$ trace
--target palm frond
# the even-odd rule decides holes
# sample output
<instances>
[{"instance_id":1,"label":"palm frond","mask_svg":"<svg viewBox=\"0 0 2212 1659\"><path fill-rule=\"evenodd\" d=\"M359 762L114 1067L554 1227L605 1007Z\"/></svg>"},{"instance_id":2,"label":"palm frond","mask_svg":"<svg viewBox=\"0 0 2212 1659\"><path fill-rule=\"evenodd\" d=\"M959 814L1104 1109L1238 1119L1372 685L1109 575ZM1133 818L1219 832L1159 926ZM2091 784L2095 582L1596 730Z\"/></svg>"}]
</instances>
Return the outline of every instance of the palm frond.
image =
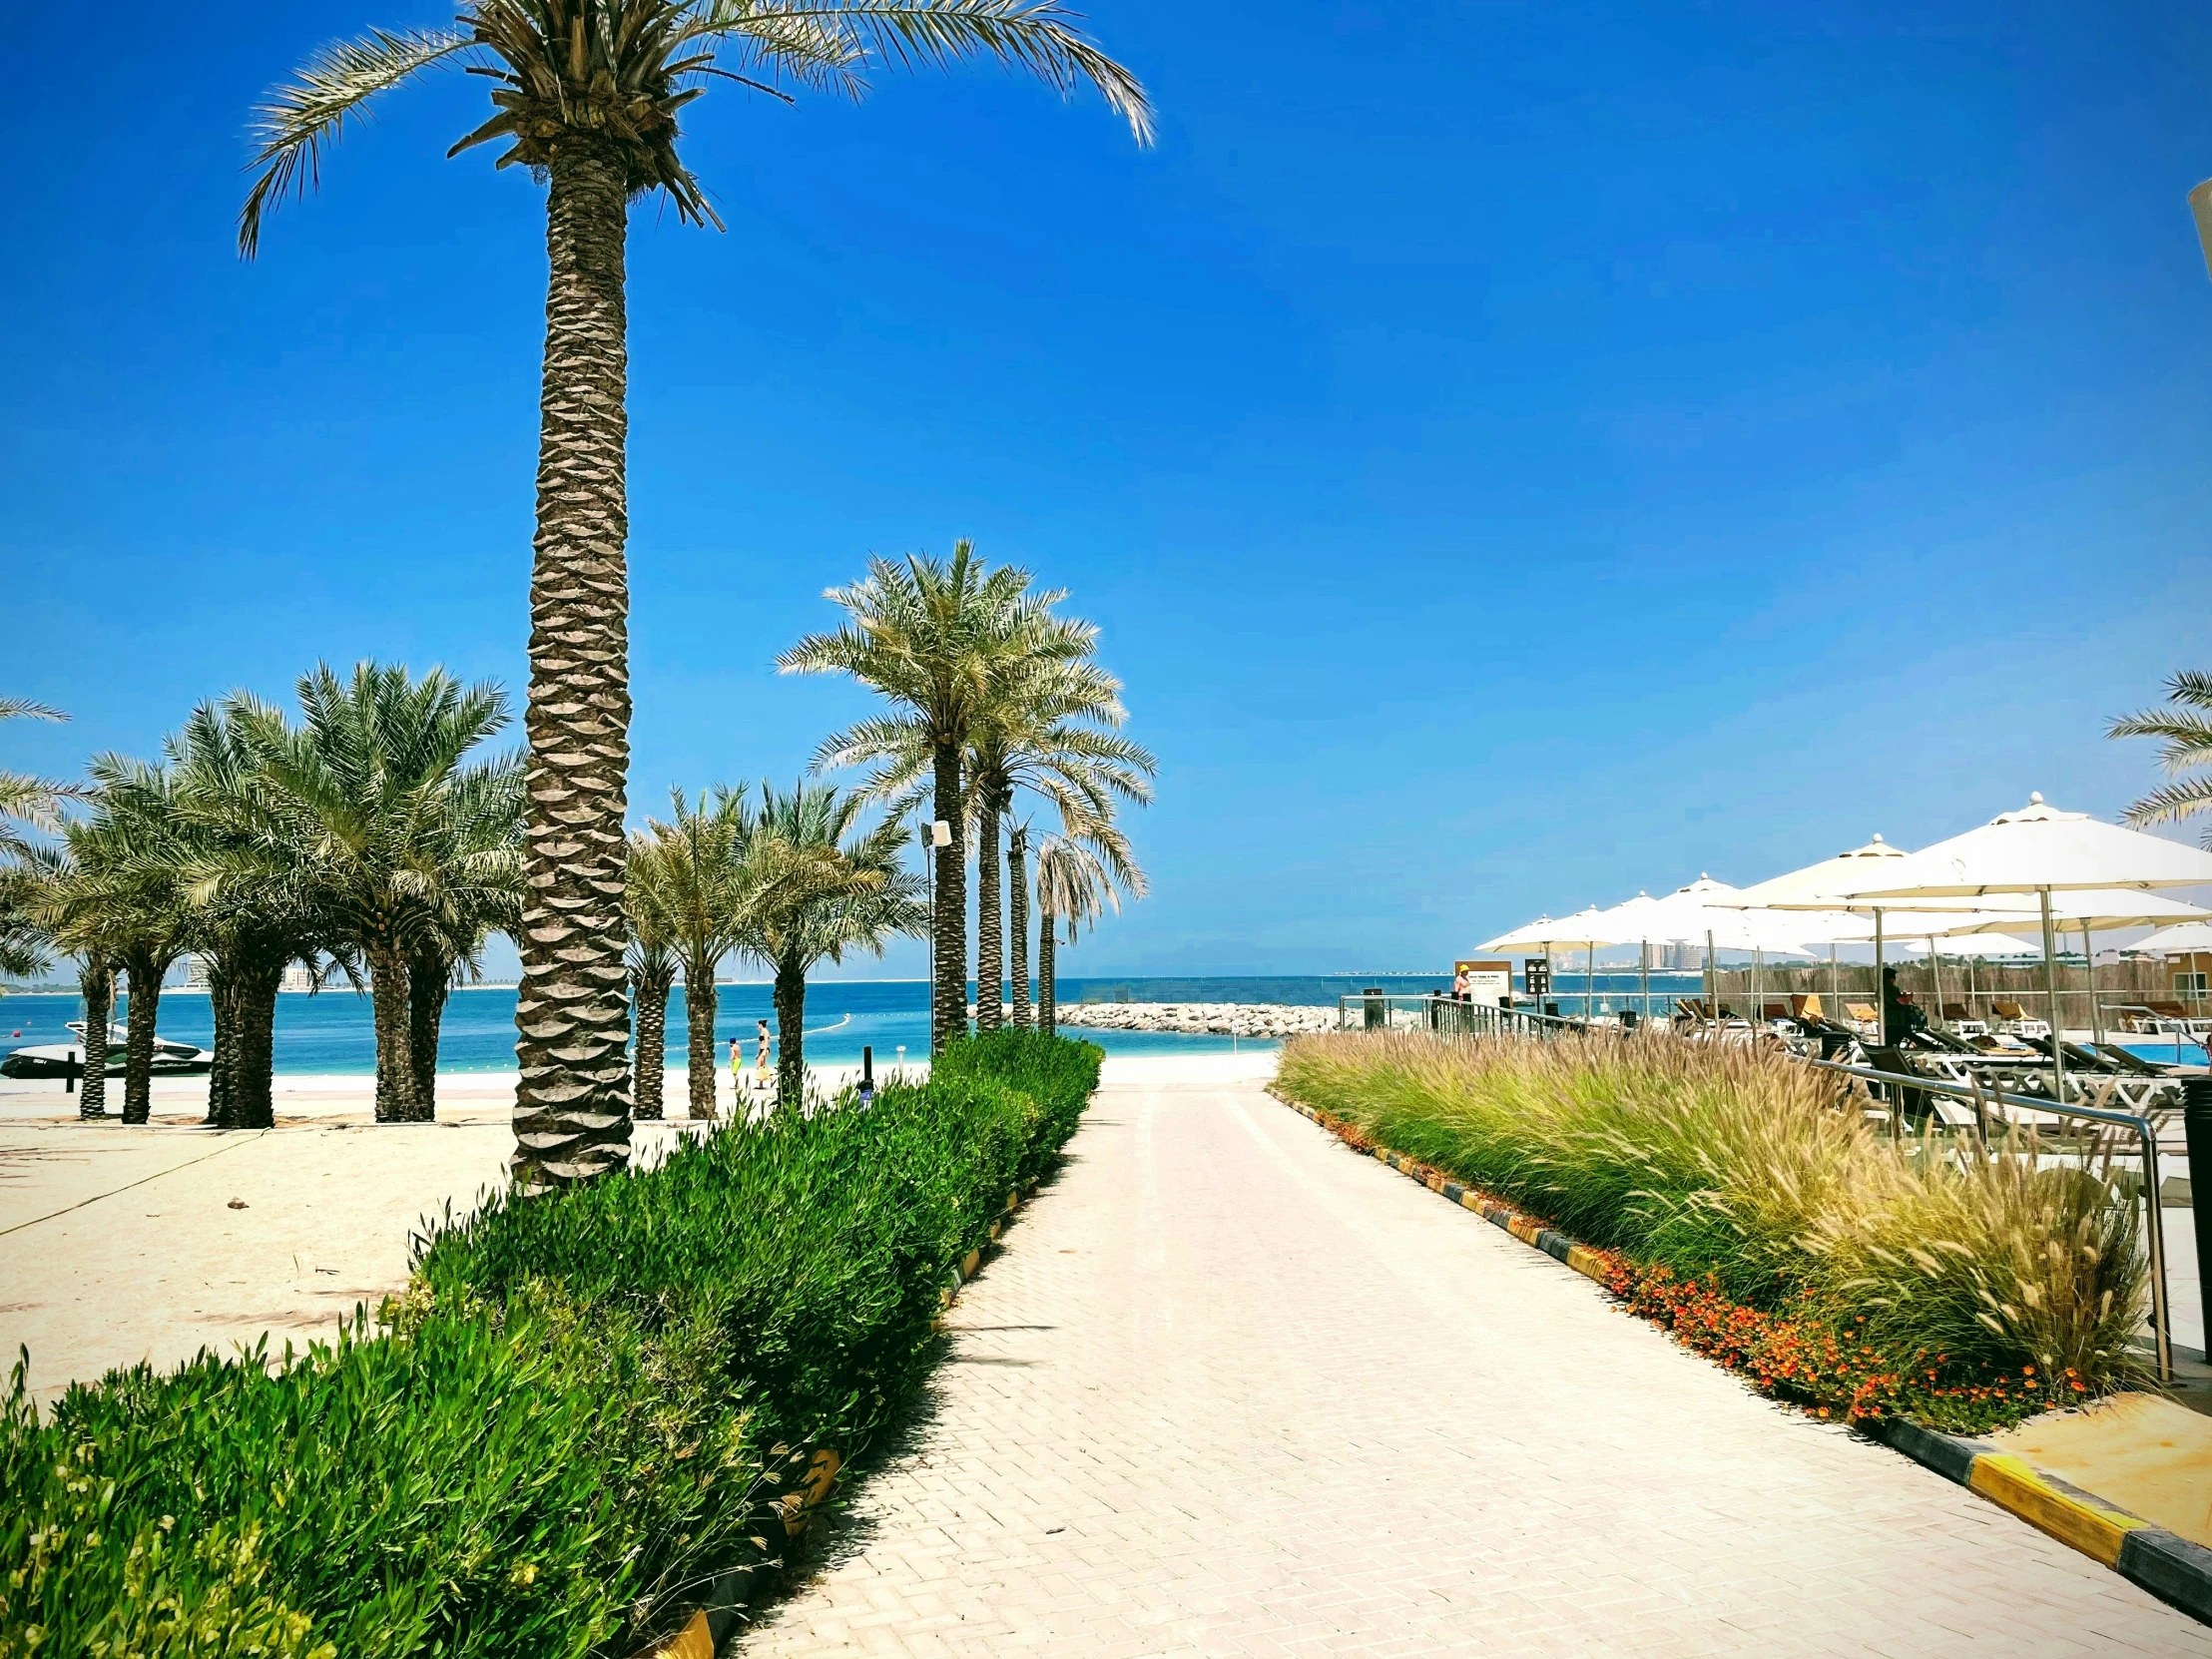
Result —
<instances>
[{"instance_id":1,"label":"palm frond","mask_svg":"<svg viewBox=\"0 0 2212 1659\"><path fill-rule=\"evenodd\" d=\"M378 30L361 39L331 43L314 54L291 81L273 88L255 112L253 131L260 146L248 167L260 170L239 216L238 245L243 258L252 259L257 253L263 217L286 196L302 196L317 184L323 151L370 100L473 45L472 31L445 29L393 32Z\"/></svg>"}]
</instances>

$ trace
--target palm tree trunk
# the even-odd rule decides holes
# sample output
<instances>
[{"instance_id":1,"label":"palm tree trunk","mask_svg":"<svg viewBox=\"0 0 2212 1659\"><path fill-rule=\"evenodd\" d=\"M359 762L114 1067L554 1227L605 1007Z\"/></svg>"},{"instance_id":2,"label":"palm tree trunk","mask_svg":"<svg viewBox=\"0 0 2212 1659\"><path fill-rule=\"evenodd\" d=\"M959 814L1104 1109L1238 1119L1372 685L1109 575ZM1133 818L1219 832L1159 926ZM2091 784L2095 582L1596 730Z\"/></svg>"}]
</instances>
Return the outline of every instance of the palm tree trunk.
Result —
<instances>
[{"instance_id":1,"label":"palm tree trunk","mask_svg":"<svg viewBox=\"0 0 2212 1659\"><path fill-rule=\"evenodd\" d=\"M773 993L778 1025L778 1098L780 1110L795 1111L801 1106L805 1082L804 1029L806 990L806 965L784 960L777 962Z\"/></svg>"},{"instance_id":2,"label":"palm tree trunk","mask_svg":"<svg viewBox=\"0 0 2212 1659\"><path fill-rule=\"evenodd\" d=\"M236 1037L232 1111L238 1128L263 1129L273 1127L274 1027L284 962L279 956L256 962L242 974Z\"/></svg>"},{"instance_id":3,"label":"palm tree trunk","mask_svg":"<svg viewBox=\"0 0 2212 1659\"><path fill-rule=\"evenodd\" d=\"M413 1068L411 1052L406 957L393 946L378 946L367 952L376 1052L376 1072L373 1117L377 1123L412 1122Z\"/></svg>"},{"instance_id":4,"label":"palm tree trunk","mask_svg":"<svg viewBox=\"0 0 2212 1659\"><path fill-rule=\"evenodd\" d=\"M1008 938L1011 957L1010 965L1012 1005L1011 1022L1016 1028L1027 1028L1032 1022L1031 994L1028 973L1028 894L1025 862L1027 828L1018 822L1009 829L1007 859Z\"/></svg>"},{"instance_id":5,"label":"palm tree trunk","mask_svg":"<svg viewBox=\"0 0 2212 1659\"><path fill-rule=\"evenodd\" d=\"M518 939L523 966L517 1009L516 1178L531 1189L587 1180L627 1164L629 1153L629 1019L623 909L626 790L631 706L627 672L626 473L626 169L611 148L565 139L550 161L547 236L549 267L526 713L525 907Z\"/></svg>"},{"instance_id":6,"label":"palm tree trunk","mask_svg":"<svg viewBox=\"0 0 2212 1659\"><path fill-rule=\"evenodd\" d=\"M209 998L213 1029L206 1127L234 1128L238 1034L238 983L228 951L208 956Z\"/></svg>"},{"instance_id":7,"label":"palm tree trunk","mask_svg":"<svg viewBox=\"0 0 2212 1659\"><path fill-rule=\"evenodd\" d=\"M150 951L125 952L123 963L128 983L126 1026L124 1124L143 1125L151 1120L151 1074L162 977L167 966Z\"/></svg>"},{"instance_id":8,"label":"palm tree trunk","mask_svg":"<svg viewBox=\"0 0 2212 1659\"><path fill-rule=\"evenodd\" d=\"M1048 1035L1056 1034L1056 957L1055 918L1049 908L1040 911L1038 938L1038 1029Z\"/></svg>"},{"instance_id":9,"label":"palm tree trunk","mask_svg":"<svg viewBox=\"0 0 2212 1659\"><path fill-rule=\"evenodd\" d=\"M634 1119L661 1120L664 1115L667 1004L673 979L673 971L656 971L634 981L637 1033L634 1051L632 1096Z\"/></svg>"},{"instance_id":10,"label":"palm tree trunk","mask_svg":"<svg viewBox=\"0 0 2212 1659\"><path fill-rule=\"evenodd\" d=\"M962 844L963 819L960 804L960 747L955 743L937 742L933 758L934 814L950 828L950 844L935 849L934 934L935 983L932 991L931 1054L939 1052L947 1042L966 1033L965 861Z\"/></svg>"},{"instance_id":11,"label":"palm tree trunk","mask_svg":"<svg viewBox=\"0 0 2212 1659\"><path fill-rule=\"evenodd\" d=\"M978 805L978 845L976 853L978 911L976 1021L978 1033L998 1030L1003 1021L1004 944L1000 873L998 861L1000 804L995 792L985 789Z\"/></svg>"},{"instance_id":12,"label":"palm tree trunk","mask_svg":"<svg viewBox=\"0 0 2212 1659\"><path fill-rule=\"evenodd\" d=\"M427 950L414 953L409 962L408 991L409 1052L411 1079L410 1121L435 1122L436 1074L442 1013L450 992L452 967L441 951Z\"/></svg>"},{"instance_id":13,"label":"palm tree trunk","mask_svg":"<svg viewBox=\"0 0 2212 1659\"><path fill-rule=\"evenodd\" d=\"M84 1068L78 1107L81 1119L106 1119L106 1099L108 1034L113 1015L114 972L103 952L88 952L79 973L85 1011Z\"/></svg>"},{"instance_id":14,"label":"palm tree trunk","mask_svg":"<svg viewBox=\"0 0 2212 1659\"><path fill-rule=\"evenodd\" d=\"M716 1111L716 1052L715 1033L719 996L714 982L712 965L693 963L686 966L688 1115L695 1119L712 1119Z\"/></svg>"}]
</instances>

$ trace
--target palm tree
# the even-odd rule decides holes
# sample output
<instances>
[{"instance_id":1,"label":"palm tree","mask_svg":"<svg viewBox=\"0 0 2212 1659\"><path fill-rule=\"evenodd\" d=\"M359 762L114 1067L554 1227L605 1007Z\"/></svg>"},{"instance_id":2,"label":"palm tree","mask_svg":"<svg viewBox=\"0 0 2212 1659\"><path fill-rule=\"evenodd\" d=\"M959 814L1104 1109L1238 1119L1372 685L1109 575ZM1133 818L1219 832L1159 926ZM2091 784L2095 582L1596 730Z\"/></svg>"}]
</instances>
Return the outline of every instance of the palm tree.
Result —
<instances>
[{"instance_id":1,"label":"palm tree","mask_svg":"<svg viewBox=\"0 0 2212 1659\"><path fill-rule=\"evenodd\" d=\"M741 796L720 786L710 795L703 791L695 804L680 789L672 790L672 820L649 820L648 831L655 844L656 899L666 923L670 946L682 966L686 993L688 1111L694 1119L715 1116L715 1026L719 1002L715 976L723 959L738 945L743 917L745 813Z\"/></svg>"},{"instance_id":2,"label":"palm tree","mask_svg":"<svg viewBox=\"0 0 2212 1659\"><path fill-rule=\"evenodd\" d=\"M2169 707L2149 710L2115 720L2107 730L2110 738L2151 737L2162 741L2158 764L2169 776L2212 767L2212 673L2183 670L2172 676L2167 683ZM2212 808L2212 775L2184 779L2154 792L2133 804L2125 815L2131 824L2144 825L2175 821ZM2202 839L2212 847L2212 830Z\"/></svg>"},{"instance_id":3,"label":"palm tree","mask_svg":"<svg viewBox=\"0 0 2212 1659\"><path fill-rule=\"evenodd\" d=\"M317 966L329 940L325 915L304 872L308 862L300 814L283 812L281 797L270 787L253 733L275 714L240 693L224 703L202 705L164 746L180 818L177 854L192 914L195 951L207 966L215 1034L206 1123L216 1128L267 1128L273 1125L274 1032L277 997L284 970L295 961Z\"/></svg>"},{"instance_id":4,"label":"palm tree","mask_svg":"<svg viewBox=\"0 0 2212 1659\"><path fill-rule=\"evenodd\" d=\"M490 916L515 908L520 866L516 843L519 768L512 756L470 762L469 753L508 724L504 694L489 682L466 688L438 669L413 682L404 669L363 662L346 682L322 664L298 681L300 721L294 728L267 705L235 703L231 717L244 723L297 853L302 874L334 940L359 955L367 970L376 1036L376 1122L428 1121L435 1105L423 1096L412 1044L418 1025L411 984L426 955L440 965ZM446 970L434 964L425 973L424 995L442 1007ZM529 1119L518 1116L518 1136L533 1133ZM627 1135L627 1121L604 1133Z\"/></svg>"},{"instance_id":5,"label":"palm tree","mask_svg":"<svg viewBox=\"0 0 2212 1659\"><path fill-rule=\"evenodd\" d=\"M1080 927L1092 926L1107 910L1120 911L1119 887L1127 887L1133 897L1143 897L1147 883L1119 832L1109 825L1081 837L1065 834L1048 835L1038 846L1035 881L1038 910L1038 1028L1049 1035L1056 1030L1056 936L1061 924L1065 925L1067 942L1073 943Z\"/></svg>"},{"instance_id":6,"label":"palm tree","mask_svg":"<svg viewBox=\"0 0 2212 1659\"><path fill-rule=\"evenodd\" d=\"M152 1067L162 980L193 942L194 915L185 878L189 849L179 828L184 822L170 770L104 754L93 761L95 816L63 826L63 871L47 892L44 918L56 946L88 960L97 956L125 975L127 986L123 1122L142 1125L150 1120ZM95 1029L88 1006L87 1063L106 1067L105 1020ZM98 988L112 995L112 978Z\"/></svg>"},{"instance_id":7,"label":"palm tree","mask_svg":"<svg viewBox=\"0 0 2212 1659\"><path fill-rule=\"evenodd\" d=\"M1124 720L1119 681L1092 662L1026 665L999 688L969 747L978 834L978 1027L987 1030L999 1026L1003 933L998 875L999 821L1013 806L1017 788L1027 788L1056 808L1065 831L1078 834L1111 823L1116 806L1122 802L1149 803L1157 762L1149 752L1113 731ZM1025 984L1016 992L1018 1002L1027 1003Z\"/></svg>"},{"instance_id":8,"label":"palm tree","mask_svg":"<svg viewBox=\"0 0 2212 1659\"><path fill-rule=\"evenodd\" d=\"M880 956L890 935L921 932L928 922L919 880L902 867L903 822L889 816L865 830L855 829L867 797L802 782L783 795L764 781L747 839L749 901L741 944L773 971L778 1033L779 1103L788 1110L800 1106L805 1084L804 1032L807 973L821 961L841 962L847 950Z\"/></svg>"},{"instance_id":9,"label":"palm tree","mask_svg":"<svg viewBox=\"0 0 2212 1659\"><path fill-rule=\"evenodd\" d=\"M1020 819L1009 822L1006 861L1006 889L1008 904L1009 975L1011 986L1010 1022L1017 1028L1029 1028L1034 1022L1031 994L1027 932L1029 890L1026 866L1027 843L1030 820Z\"/></svg>"},{"instance_id":10,"label":"palm tree","mask_svg":"<svg viewBox=\"0 0 2212 1659\"><path fill-rule=\"evenodd\" d=\"M1033 673L1087 656L1095 630L1051 614L1063 592L1028 593L1029 573L1010 567L988 569L962 538L948 563L915 554L900 564L873 558L862 581L825 594L849 615L835 633L809 635L777 660L782 673L845 673L881 694L893 707L826 740L816 755L817 770L875 762L877 769L864 788L872 795L896 795L918 774L918 756L927 756L933 818L949 827L949 841L935 850L931 1052L966 1028L966 958L963 758L997 688L1026 664Z\"/></svg>"},{"instance_id":11,"label":"palm tree","mask_svg":"<svg viewBox=\"0 0 2212 1659\"><path fill-rule=\"evenodd\" d=\"M626 229L631 199L661 191L683 221L721 224L679 153L679 111L721 78L791 101L775 83L860 96L871 60L907 70L983 59L1036 76L1065 92L1088 81L1147 143L1150 111L1137 80L1076 31L1055 0L464 0L453 27L372 35L326 47L260 107L257 175L240 216L241 254L256 253L265 213L317 178L324 150L372 98L441 64L458 61L491 80L494 113L448 153L501 141L498 166L521 165L546 182L549 267L526 727L528 740L527 898L518 1007L518 1154L534 1185L588 1178L625 1160L627 1015L621 894L630 700L627 675Z\"/></svg>"},{"instance_id":12,"label":"palm tree","mask_svg":"<svg viewBox=\"0 0 2212 1659\"><path fill-rule=\"evenodd\" d=\"M0 769L0 857L18 858L32 845L22 833L26 828L52 832L59 829L58 806L64 800L85 800L85 792L77 786ZM61 722L70 718L62 712L27 699L0 697L0 720L26 718Z\"/></svg>"},{"instance_id":13,"label":"palm tree","mask_svg":"<svg viewBox=\"0 0 2212 1659\"><path fill-rule=\"evenodd\" d=\"M45 967L54 928L62 924L65 895L79 872L66 843L27 847L13 864L0 866L0 972L28 974ZM78 1099L80 1120L105 1120L109 1041L115 998L115 971L102 946L90 942L76 952L80 990L84 1007L84 1072Z\"/></svg>"},{"instance_id":14,"label":"palm tree","mask_svg":"<svg viewBox=\"0 0 2212 1659\"><path fill-rule=\"evenodd\" d=\"M675 948L677 934L667 886L667 866L660 856L659 843L651 834L633 832L629 840L624 899L631 934L627 960L636 1025L631 1096L634 1120L661 1120L664 1116L664 1096L667 1002L680 964Z\"/></svg>"}]
</instances>

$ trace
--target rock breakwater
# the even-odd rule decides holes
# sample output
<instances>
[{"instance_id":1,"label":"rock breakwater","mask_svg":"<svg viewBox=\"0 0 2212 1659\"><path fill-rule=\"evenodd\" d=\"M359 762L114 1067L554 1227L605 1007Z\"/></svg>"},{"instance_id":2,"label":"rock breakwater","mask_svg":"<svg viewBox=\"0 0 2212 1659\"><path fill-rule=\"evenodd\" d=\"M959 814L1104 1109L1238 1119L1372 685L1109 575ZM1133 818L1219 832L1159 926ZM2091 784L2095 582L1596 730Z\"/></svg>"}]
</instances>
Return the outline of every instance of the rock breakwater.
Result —
<instances>
[{"instance_id":1,"label":"rock breakwater","mask_svg":"<svg viewBox=\"0 0 2212 1659\"><path fill-rule=\"evenodd\" d=\"M1227 1035L1269 1039L1336 1029L1337 1014L1333 1007L1290 1006L1270 1004L1207 1003L1116 1003L1061 1004L1056 1012L1060 1025L1127 1031Z\"/></svg>"}]
</instances>

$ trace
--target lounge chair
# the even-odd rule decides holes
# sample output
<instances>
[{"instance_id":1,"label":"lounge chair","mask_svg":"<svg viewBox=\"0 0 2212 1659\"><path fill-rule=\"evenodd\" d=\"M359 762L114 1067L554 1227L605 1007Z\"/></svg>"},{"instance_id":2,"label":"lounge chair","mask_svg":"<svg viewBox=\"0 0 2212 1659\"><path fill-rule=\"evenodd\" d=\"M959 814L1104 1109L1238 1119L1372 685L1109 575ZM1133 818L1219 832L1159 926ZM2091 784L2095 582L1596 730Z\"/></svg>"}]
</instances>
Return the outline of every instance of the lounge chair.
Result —
<instances>
[{"instance_id":1,"label":"lounge chair","mask_svg":"<svg viewBox=\"0 0 2212 1659\"><path fill-rule=\"evenodd\" d=\"M1819 1020L1825 1018L1824 1007L1820 994L1791 994L1789 1001L1792 1017L1802 1020L1807 1019Z\"/></svg>"},{"instance_id":2,"label":"lounge chair","mask_svg":"<svg viewBox=\"0 0 2212 1659\"><path fill-rule=\"evenodd\" d=\"M2051 1027L2046 1020L2028 1015L2018 1002L1997 1000L1991 1003L1991 1010L1996 1019L1996 1031L2030 1041L2039 1038L2047 1039L2051 1034Z\"/></svg>"},{"instance_id":3,"label":"lounge chair","mask_svg":"<svg viewBox=\"0 0 2212 1659\"><path fill-rule=\"evenodd\" d=\"M2167 1028L2158 1014L2148 1005L2135 1004L2112 1007L2107 1010L2117 1028L2131 1034L2155 1034Z\"/></svg>"},{"instance_id":4,"label":"lounge chair","mask_svg":"<svg viewBox=\"0 0 2212 1659\"><path fill-rule=\"evenodd\" d=\"M1768 1022L1793 1019L1797 1016L1791 1003L1770 1001L1763 1003L1761 1018Z\"/></svg>"},{"instance_id":5,"label":"lounge chair","mask_svg":"<svg viewBox=\"0 0 2212 1659\"><path fill-rule=\"evenodd\" d=\"M1941 1005L1940 1013L1943 1024L1956 1035L1962 1038L1970 1038L1987 1035L1988 1027L1985 1022L1972 1017L1966 1005L1954 1002L1948 1002Z\"/></svg>"},{"instance_id":6,"label":"lounge chair","mask_svg":"<svg viewBox=\"0 0 2212 1659\"><path fill-rule=\"evenodd\" d=\"M1863 1036L1877 1036L1880 1032L1880 1016L1876 1006L1861 1002L1847 1002L1843 1005L1846 1018Z\"/></svg>"}]
</instances>

